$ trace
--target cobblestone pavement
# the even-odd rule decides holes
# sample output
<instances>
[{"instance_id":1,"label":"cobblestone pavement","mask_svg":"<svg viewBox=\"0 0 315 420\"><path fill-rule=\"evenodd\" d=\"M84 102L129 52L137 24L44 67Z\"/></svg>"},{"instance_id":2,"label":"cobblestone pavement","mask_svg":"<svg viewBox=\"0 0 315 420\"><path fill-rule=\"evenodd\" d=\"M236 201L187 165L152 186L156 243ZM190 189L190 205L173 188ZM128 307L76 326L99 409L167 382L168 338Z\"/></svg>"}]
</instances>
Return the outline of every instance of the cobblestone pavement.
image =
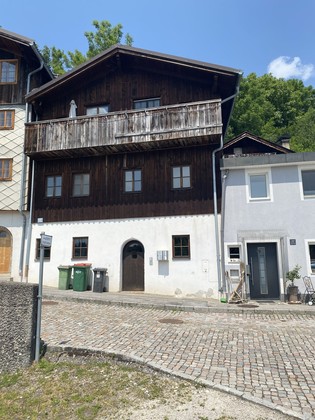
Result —
<instances>
[{"instance_id":1,"label":"cobblestone pavement","mask_svg":"<svg viewBox=\"0 0 315 420\"><path fill-rule=\"evenodd\" d=\"M102 351L125 356L178 376L195 380L203 381L207 384L254 402L261 403L271 408L276 408L287 414L294 412L298 418L306 419L315 418L315 317L310 313L298 312L278 313L274 311L260 313L247 311L201 313L180 311L172 311L134 306L102 305L93 302L49 301L44 300L42 316L42 337L50 347L67 347Z\"/></svg>"}]
</instances>

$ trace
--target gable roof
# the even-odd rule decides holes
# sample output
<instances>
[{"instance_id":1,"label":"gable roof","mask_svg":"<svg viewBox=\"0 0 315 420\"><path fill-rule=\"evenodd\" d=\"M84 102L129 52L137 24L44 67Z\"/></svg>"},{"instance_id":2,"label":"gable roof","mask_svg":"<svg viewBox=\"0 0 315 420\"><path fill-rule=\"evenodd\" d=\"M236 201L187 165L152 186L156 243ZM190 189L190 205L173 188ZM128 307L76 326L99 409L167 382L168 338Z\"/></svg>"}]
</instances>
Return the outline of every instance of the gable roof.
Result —
<instances>
[{"instance_id":1,"label":"gable roof","mask_svg":"<svg viewBox=\"0 0 315 420\"><path fill-rule=\"evenodd\" d=\"M35 41L31 39L26 37L4 29L0 27L0 48L9 51L14 51L18 55L26 55L31 52L34 59L39 62L43 62L43 58L36 45ZM49 67L44 63L43 66L45 70L48 74L51 79L55 78L54 77Z\"/></svg>"},{"instance_id":2,"label":"gable roof","mask_svg":"<svg viewBox=\"0 0 315 420\"><path fill-rule=\"evenodd\" d=\"M228 152L236 147L240 147L244 150L242 154L246 154L246 147L249 151L248 152L249 154L258 153L271 153L282 154L295 153L291 150L276 143L267 140L253 134L247 131L246 131L225 143L223 147L223 154L235 154Z\"/></svg>"}]
</instances>

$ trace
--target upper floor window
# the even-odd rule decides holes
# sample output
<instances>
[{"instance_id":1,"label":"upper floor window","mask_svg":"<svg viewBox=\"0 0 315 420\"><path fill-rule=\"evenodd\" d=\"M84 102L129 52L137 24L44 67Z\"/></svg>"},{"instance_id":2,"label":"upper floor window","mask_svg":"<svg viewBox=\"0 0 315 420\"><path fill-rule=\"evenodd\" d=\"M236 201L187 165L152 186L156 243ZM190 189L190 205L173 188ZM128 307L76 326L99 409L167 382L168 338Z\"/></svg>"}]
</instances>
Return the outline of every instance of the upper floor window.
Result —
<instances>
[{"instance_id":1,"label":"upper floor window","mask_svg":"<svg viewBox=\"0 0 315 420\"><path fill-rule=\"evenodd\" d=\"M302 181L303 191L304 197L308 198L309 197L315 197L315 170L303 170L301 171Z\"/></svg>"},{"instance_id":2,"label":"upper floor window","mask_svg":"<svg viewBox=\"0 0 315 420\"><path fill-rule=\"evenodd\" d=\"M160 105L160 98L147 98L149 99L139 100L134 100L134 109L143 109L148 108L159 107Z\"/></svg>"},{"instance_id":3,"label":"upper floor window","mask_svg":"<svg viewBox=\"0 0 315 420\"><path fill-rule=\"evenodd\" d=\"M14 118L15 114L14 110L0 110L0 129L13 129L14 127Z\"/></svg>"},{"instance_id":4,"label":"upper floor window","mask_svg":"<svg viewBox=\"0 0 315 420\"><path fill-rule=\"evenodd\" d=\"M91 116L96 115L105 114L109 112L109 106L108 104L104 104L102 105L96 106L86 107L86 115L90 115Z\"/></svg>"},{"instance_id":5,"label":"upper floor window","mask_svg":"<svg viewBox=\"0 0 315 420\"><path fill-rule=\"evenodd\" d=\"M124 191L127 192L140 192L142 189L142 171L139 169L135 170L126 170L124 173Z\"/></svg>"},{"instance_id":6,"label":"upper floor window","mask_svg":"<svg viewBox=\"0 0 315 420\"><path fill-rule=\"evenodd\" d=\"M56 176L47 176L46 179L46 197L59 197L61 196L62 188L62 176L58 175Z\"/></svg>"},{"instance_id":7,"label":"upper floor window","mask_svg":"<svg viewBox=\"0 0 315 420\"><path fill-rule=\"evenodd\" d=\"M12 178L12 159L0 159L0 181L10 181Z\"/></svg>"},{"instance_id":8,"label":"upper floor window","mask_svg":"<svg viewBox=\"0 0 315 420\"><path fill-rule=\"evenodd\" d=\"M0 60L0 83L16 83L17 81L17 73L18 61L16 60Z\"/></svg>"},{"instance_id":9,"label":"upper floor window","mask_svg":"<svg viewBox=\"0 0 315 420\"><path fill-rule=\"evenodd\" d=\"M265 172L248 172L247 177L248 197L250 201L269 200L271 199L271 191L269 183L270 176L269 172L263 171Z\"/></svg>"},{"instance_id":10,"label":"upper floor window","mask_svg":"<svg viewBox=\"0 0 315 420\"><path fill-rule=\"evenodd\" d=\"M88 255L88 237L74 237L73 240L73 244L72 259L86 259Z\"/></svg>"},{"instance_id":11,"label":"upper floor window","mask_svg":"<svg viewBox=\"0 0 315 420\"><path fill-rule=\"evenodd\" d=\"M190 188L191 184L190 175L190 166L177 166L172 168L172 188L175 189L179 189Z\"/></svg>"},{"instance_id":12,"label":"upper floor window","mask_svg":"<svg viewBox=\"0 0 315 420\"><path fill-rule=\"evenodd\" d=\"M173 235L172 238L173 258L190 258L190 236L188 235Z\"/></svg>"},{"instance_id":13,"label":"upper floor window","mask_svg":"<svg viewBox=\"0 0 315 420\"><path fill-rule=\"evenodd\" d=\"M90 175L87 173L82 173L80 174L74 174L73 179L73 190L72 192L74 197L83 196L88 196L90 191Z\"/></svg>"}]
</instances>

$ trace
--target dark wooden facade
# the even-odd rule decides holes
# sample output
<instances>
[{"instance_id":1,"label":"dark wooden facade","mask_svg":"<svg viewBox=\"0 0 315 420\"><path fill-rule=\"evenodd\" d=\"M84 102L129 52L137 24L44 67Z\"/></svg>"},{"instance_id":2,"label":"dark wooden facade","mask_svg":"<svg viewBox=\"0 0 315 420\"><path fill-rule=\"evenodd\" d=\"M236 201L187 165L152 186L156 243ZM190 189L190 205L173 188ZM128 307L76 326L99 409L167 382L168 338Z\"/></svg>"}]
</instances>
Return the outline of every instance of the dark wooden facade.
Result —
<instances>
[{"instance_id":1,"label":"dark wooden facade","mask_svg":"<svg viewBox=\"0 0 315 420\"><path fill-rule=\"evenodd\" d=\"M33 220L41 218L48 222L206 214L213 213L213 198L211 153L218 146L220 139L226 128L233 101L228 101L222 106L221 101L235 94L239 78L239 71L122 46L116 46L73 71L31 93L27 98L32 107L34 121L26 125L25 151L35 163L34 209ZM142 191L137 193L124 193L124 169L142 169ZM178 190L172 188L172 166L189 166L191 171L191 187ZM85 197L72 197L73 175L77 173L90 173L90 195ZM45 198L45 178L52 175L62 175L62 196L58 198ZM158 97L160 102L157 108L133 110L134 101ZM87 107L109 105L109 113L105 115L86 116ZM71 100L77 104L77 117L68 119Z\"/></svg>"},{"instance_id":2,"label":"dark wooden facade","mask_svg":"<svg viewBox=\"0 0 315 420\"><path fill-rule=\"evenodd\" d=\"M27 79L29 74L40 67L39 54L33 41L29 39L7 31L0 28L0 60L17 60L17 83L10 83L0 84L0 104L26 104L25 97L27 91ZM44 65L42 70L34 73L30 79L30 90L34 88L42 85L48 82L52 79L52 74Z\"/></svg>"},{"instance_id":3,"label":"dark wooden facade","mask_svg":"<svg viewBox=\"0 0 315 420\"><path fill-rule=\"evenodd\" d=\"M80 220L90 220L105 219L205 214L213 213L213 195L211 153L214 147L208 146L133 153L126 153L93 157L36 161L36 184L34 204L34 222L38 218L43 218L45 222ZM190 166L191 180L191 187L186 189L172 189L172 166ZM142 169L142 192L124 192L124 171L128 169ZM73 175L80 173L90 173L90 195L85 197L73 197L72 192ZM55 198L45 198L45 176L62 175L62 196Z\"/></svg>"}]
</instances>

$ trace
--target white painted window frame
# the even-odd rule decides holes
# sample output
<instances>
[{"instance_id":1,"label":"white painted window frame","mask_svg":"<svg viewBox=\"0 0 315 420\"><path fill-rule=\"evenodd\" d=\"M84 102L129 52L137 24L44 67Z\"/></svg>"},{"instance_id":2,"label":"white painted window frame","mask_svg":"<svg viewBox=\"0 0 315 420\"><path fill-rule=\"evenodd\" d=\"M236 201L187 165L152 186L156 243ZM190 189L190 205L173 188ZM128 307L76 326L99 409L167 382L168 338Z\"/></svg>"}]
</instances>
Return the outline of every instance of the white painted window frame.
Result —
<instances>
[{"instance_id":1,"label":"white painted window frame","mask_svg":"<svg viewBox=\"0 0 315 420\"><path fill-rule=\"evenodd\" d=\"M312 166L306 165L307 166L302 166L298 168L299 170L299 180L300 192L301 200L305 201L314 200L315 200L315 195L305 196L304 194L302 178L302 172L311 170L315 171L315 167L313 164Z\"/></svg>"},{"instance_id":2,"label":"white painted window frame","mask_svg":"<svg viewBox=\"0 0 315 420\"><path fill-rule=\"evenodd\" d=\"M273 196L272 181L271 170L269 167L268 169L262 168L257 168L255 169L250 169L246 170L246 189L247 201L248 203L257 202L269 202L273 201ZM250 177L254 175L261 175L265 176L266 182L266 187L267 193L266 197L251 197L251 190Z\"/></svg>"}]
</instances>

